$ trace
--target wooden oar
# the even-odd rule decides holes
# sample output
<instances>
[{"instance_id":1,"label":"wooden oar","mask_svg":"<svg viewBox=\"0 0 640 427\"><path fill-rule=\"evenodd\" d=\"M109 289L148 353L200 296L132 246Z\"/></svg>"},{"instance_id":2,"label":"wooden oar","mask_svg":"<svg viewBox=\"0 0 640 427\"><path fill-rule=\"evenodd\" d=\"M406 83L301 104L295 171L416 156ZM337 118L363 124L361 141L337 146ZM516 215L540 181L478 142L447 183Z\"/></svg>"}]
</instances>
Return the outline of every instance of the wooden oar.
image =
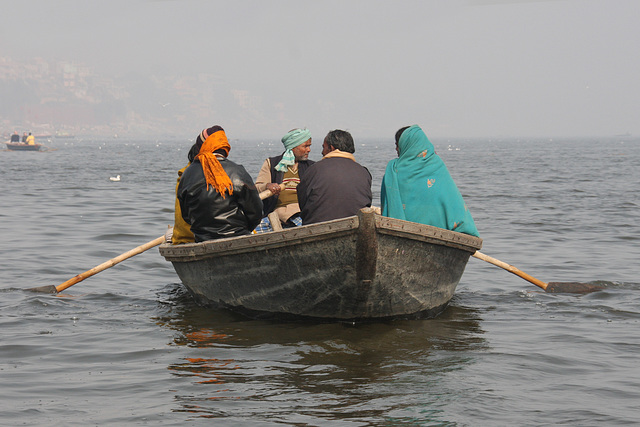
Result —
<instances>
[{"instance_id":1,"label":"wooden oar","mask_svg":"<svg viewBox=\"0 0 640 427\"><path fill-rule=\"evenodd\" d=\"M50 285L32 288L26 290L37 292L56 294L81 281L113 266L129 258L146 251L165 242L165 237L164 235L124 253L101 264L89 270L79 274L57 286ZM262 200L274 194L269 190L265 190L258 195ZM280 184L281 188L284 189L284 184Z\"/></svg>"},{"instance_id":2,"label":"wooden oar","mask_svg":"<svg viewBox=\"0 0 640 427\"><path fill-rule=\"evenodd\" d=\"M574 282L552 282L546 283L531 276L511 265L489 256L478 251L476 251L472 256L504 269L524 279L550 293L587 293L603 289L604 287L586 283Z\"/></svg>"},{"instance_id":3,"label":"wooden oar","mask_svg":"<svg viewBox=\"0 0 640 427\"><path fill-rule=\"evenodd\" d=\"M147 243L137 247L105 262L89 270L79 274L57 286L51 285L27 289L30 291L56 294L85 279L117 264L120 262L143 252L164 242L166 237L163 235Z\"/></svg>"}]
</instances>

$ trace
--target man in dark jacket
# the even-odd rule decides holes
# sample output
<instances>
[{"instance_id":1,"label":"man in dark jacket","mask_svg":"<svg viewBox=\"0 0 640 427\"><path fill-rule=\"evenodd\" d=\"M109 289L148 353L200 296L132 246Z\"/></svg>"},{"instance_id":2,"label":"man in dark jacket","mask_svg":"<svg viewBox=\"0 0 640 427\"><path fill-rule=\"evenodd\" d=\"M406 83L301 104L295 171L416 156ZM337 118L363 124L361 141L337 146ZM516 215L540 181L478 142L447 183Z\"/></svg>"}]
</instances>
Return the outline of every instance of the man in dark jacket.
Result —
<instances>
[{"instance_id":1,"label":"man in dark jacket","mask_svg":"<svg viewBox=\"0 0 640 427\"><path fill-rule=\"evenodd\" d=\"M217 126L206 130L207 136L198 153L182 175L177 190L177 196L183 218L190 226L196 242L250 234L262 218L262 202L252 179L243 167L226 159L231 148L222 127Z\"/></svg>"},{"instance_id":2,"label":"man in dark jacket","mask_svg":"<svg viewBox=\"0 0 640 427\"><path fill-rule=\"evenodd\" d=\"M301 210L301 215L304 225L356 215L361 208L371 206L372 200L371 184L372 178L368 170L356 162L353 154L355 150L353 138L348 132L341 130L335 130L328 133L323 142L323 159L317 162L309 168L298 186L298 199Z\"/></svg>"}]
</instances>

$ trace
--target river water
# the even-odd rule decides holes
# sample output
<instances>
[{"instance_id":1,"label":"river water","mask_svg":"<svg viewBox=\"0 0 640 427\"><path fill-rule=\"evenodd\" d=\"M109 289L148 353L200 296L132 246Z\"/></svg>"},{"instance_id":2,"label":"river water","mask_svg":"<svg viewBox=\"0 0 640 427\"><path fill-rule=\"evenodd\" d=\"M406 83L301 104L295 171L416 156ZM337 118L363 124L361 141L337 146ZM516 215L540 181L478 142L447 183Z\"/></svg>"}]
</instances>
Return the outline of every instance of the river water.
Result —
<instances>
[{"instance_id":1,"label":"river water","mask_svg":"<svg viewBox=\"0 0 640 427\"><path fill-rule=\"evenodd\" d=\"M29 292L25 288L57 284L163 234L172 222L176 171L185 164L191 139L146 141L114 140L53 140L46 152L0 152L0 231L4 242L0 274L0 423L6 425L127 425L386 426L639 425L640 371L637 366L640 349L640 171L640 139L614 138L433 140L462 192L484 240L483 251L544 281L596 282L607 288L591 294L548 294L523 279L472 257L449 307L437 319L384 321L366 324L273 322L248 319L230 312L198 307L182 287L173 269L154 248L83 281L56 296ZM396 154L390 139L357 141L356 158L373 173L375 204L379 204L380 183L386 162ZM282 151L279 141L232 141L231 159L242 164L255 176L264 158ZM320 159L320 137L313 146L311 159ZM119 173L119 183L108 180Z\"/></svg>"}]
</instances>

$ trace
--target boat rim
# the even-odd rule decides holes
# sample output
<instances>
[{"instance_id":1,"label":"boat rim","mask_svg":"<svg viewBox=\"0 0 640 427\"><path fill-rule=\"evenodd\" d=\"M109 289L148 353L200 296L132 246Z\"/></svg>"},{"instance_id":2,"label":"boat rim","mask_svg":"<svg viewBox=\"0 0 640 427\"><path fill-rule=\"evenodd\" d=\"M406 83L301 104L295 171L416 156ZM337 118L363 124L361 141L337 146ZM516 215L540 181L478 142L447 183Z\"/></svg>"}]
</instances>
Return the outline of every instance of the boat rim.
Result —
<instances>
[{"instance_id":1,"label":"boat rim","mask_svg":"<svg viewBox=\"0 0 640 427\"><path fill-rule=\"evenodd\" d=\"M319 223L289 228L278 231L226 238L194 243L174 245L167 243L160 245L159 249L160 253L167 261L176 262L195 261L215 257L267 250L330 239L354 233L358 230L360 223L360 215L374 215L375 230L379 233L455 248L472 253L482 248L482 238L436 227L383 216L376 214L374 208L364 208L358 215Z\"/></svg>"}]
</instances>

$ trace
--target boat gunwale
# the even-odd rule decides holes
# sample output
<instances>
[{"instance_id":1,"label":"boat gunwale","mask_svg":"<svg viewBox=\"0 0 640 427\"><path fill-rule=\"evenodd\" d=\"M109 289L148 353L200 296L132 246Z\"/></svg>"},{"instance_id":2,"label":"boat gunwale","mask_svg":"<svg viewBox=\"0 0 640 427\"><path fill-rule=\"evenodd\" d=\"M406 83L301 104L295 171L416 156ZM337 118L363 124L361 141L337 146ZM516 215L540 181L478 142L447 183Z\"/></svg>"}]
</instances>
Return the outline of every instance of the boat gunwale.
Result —
<instances>
[{"instance_id":1,"label":"boat gunwale","mask_svg":"<svg viewBox=\"0 0 640 427\"><path fill-rule=\"evenodd\" d=\"M351 234L356 235L360 222L358 216L353 216L330 221L271 232L213 240L203 242L174 245L167 243L161 245L159 249L160 253L168 262L182 262L197 261L220 256L224 256L275 249L342 237ZM375 214L375 231L381 234L399 237L453 248L473 253L482 247L482 239L477 237L432 226L386 217ZM365 208L362 212L370 212L373 208Z\"/></svg>"},{"instance_id":2,"label":"boat gunwale","mask_svg":"<svg viewBox=\"0 0 640 427\"><path fill-rule=\"evenodd\" d=\"M423 224L376 215L376 227L379 233L399 237L430 243L438 245L451 247L472 253L482 248L482 239L478 237L470 235Z\"/></svg>"},{"instance_id":3,"label":"boat gunwale","mask_svg":"<svg viewBox=\"0 0 640 427\"><path fill-rule=\"evenodd\" d=\"M159 249L161 255L168 261L174 262L189 261L196 261L219 256L235 255L240 253L255 252L274 249L330 239L356 233L359 225L359 218L355 216L311 225L285 229L278 231L240 236L194 243L189 243L177 245L172 245L168 243L162 244Z\"/></svg>"}]
</instances>

